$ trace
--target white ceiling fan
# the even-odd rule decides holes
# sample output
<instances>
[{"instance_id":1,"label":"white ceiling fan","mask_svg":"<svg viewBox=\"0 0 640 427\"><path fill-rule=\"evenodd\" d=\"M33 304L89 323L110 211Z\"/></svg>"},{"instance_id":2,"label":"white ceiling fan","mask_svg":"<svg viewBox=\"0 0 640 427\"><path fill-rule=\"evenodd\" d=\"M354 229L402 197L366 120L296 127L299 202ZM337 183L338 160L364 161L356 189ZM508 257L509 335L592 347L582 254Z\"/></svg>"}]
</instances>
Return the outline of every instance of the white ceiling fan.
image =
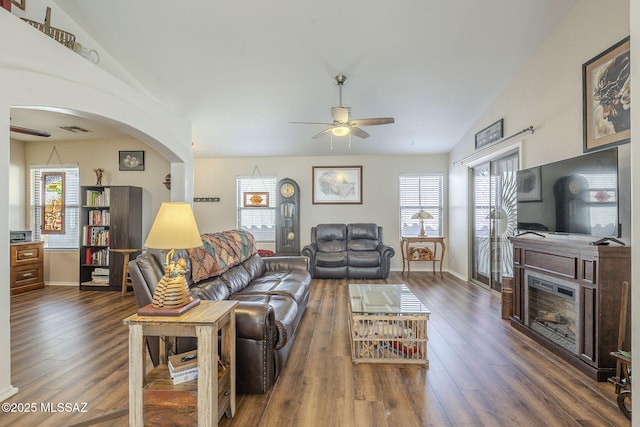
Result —
<instances>
[{"instance_id":1,"label":"white ceiling fan","mask_svg":"<svg viewBox=\"0 0 640 427\"><path fill-rule=\"evenodd\" d=\"M349 108L342 106L342 87L347 78L346 76L340 74L335 77L339 90L339 106L333 108L333 123L323 122L289 122L296 124L322 124L330 127L312 136L316 139L327 134L338 136L353 135L360 138L366 138L370 136L367 132L361 129L362 126L369 126L376 125L391 124L395 122L394 117L355 119L349 121Z\"/></svg>"}]
</instances>

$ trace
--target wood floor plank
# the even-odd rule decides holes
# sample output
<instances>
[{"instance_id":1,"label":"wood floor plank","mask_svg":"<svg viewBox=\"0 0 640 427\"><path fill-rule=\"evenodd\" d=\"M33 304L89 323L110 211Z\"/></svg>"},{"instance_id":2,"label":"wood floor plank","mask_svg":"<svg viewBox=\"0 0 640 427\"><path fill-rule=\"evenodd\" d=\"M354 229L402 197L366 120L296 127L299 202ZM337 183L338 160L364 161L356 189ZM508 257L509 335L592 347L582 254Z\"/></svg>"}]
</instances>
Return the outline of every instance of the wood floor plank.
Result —
<instances>
[{"instance_id":1,"label":"wood floor plank","mask_svg":"<svg viewBox=\"0 0 640 427\"><path fill-rule=\"evenodd\" d=\"M441 278L428 272L413 272L409 275L392 272L386 281L370 281L374 283L406 283L432 312L428 325L428 343L429 367L357 364L351 362L346 280L313 280L309 304L301 323L287 364L275 385L264 395L238 395L236 415L233 419L222 418L220 426L249 426L275 427L286 426L443 426L630 426L629 422L617 408L613 384L594 381L510 326L509 322L501 319L499 298L484 289L446 274ZM12 383L20 392L7 400L13 403L87 402L88 413L0 413L0 426L68 426L100 419L98 427L127 426L129 416L113 416L128 408L128 350L127 329L120 321L137 310L134 297L113 292L81 292L74 288L48 286L44 289L11 297Z\"/></svg>"}]
</instances>

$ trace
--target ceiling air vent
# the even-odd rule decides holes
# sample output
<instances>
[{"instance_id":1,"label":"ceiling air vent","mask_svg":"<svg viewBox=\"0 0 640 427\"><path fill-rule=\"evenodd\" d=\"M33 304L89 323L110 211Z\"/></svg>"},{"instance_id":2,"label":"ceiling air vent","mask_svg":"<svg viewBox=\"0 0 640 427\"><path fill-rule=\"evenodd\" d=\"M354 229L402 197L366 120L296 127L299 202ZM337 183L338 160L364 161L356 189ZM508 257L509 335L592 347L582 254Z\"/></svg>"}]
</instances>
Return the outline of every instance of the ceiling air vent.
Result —
<instances>
[{"instance_id":1,"label":"ceiling air vent","mask_svg":"<svg viewBox=\"0 0 640 427\"><path fill-rule=\"evenodd\" d=\"M61 126L60 128L67 131L74 133L82 132L85 133L91 132L89 130L82 128L78 126Z\"/></svg>"}]
</instances>

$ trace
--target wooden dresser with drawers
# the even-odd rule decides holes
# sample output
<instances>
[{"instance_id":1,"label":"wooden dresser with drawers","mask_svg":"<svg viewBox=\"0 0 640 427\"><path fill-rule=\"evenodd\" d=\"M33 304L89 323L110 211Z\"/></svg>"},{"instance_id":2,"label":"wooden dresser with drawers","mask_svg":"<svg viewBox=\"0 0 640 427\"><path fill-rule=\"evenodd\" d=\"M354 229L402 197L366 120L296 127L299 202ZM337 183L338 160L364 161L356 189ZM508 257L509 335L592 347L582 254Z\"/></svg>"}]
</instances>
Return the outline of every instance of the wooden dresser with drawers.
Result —
<instances>
[{"instance_id":1,"label":"wooden dresser with drawers","mask_svg":"<svg viewBox=\"0 0 640 427\"><path fill-rule=\"evenodd\" d=\"M11 243L10 247L11 261L11 274L10 291L11 295L17 294L40 288L44 288L44 272L43 263L44 257L43 242L22 242L18 243Z\"/></svg>"}]
</instances>

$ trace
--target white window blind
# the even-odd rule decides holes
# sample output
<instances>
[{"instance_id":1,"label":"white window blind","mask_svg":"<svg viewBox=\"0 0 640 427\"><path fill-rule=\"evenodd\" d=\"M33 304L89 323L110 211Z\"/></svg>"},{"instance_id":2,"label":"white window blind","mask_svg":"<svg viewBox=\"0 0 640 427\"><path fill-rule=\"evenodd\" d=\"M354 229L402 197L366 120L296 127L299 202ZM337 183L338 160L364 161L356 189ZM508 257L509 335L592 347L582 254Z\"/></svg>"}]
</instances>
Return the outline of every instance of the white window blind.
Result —
<instances>
[{"instance_id":1,"label":"white window blind","mask_svg":"<svg viewBox=\"0 0 640 427\"><path fill-rule=\"evenodd\" d=\"M57 167L35 166L30 166L31 184L31 195L30 206L32 222L33 240L42 240L46 249L78 249L79 245L79 168L76 166ZM65 196L64 234L41 234L42 214L42 174L46 172L65 172L65 186L64 190Z\"/></svg>"},{"instance_id":2,"label":"white window blind","mask_svg":"<svg viewBox=\"0 0 640 427\"><path fill-rule=\"evenodd\" d=\"M253 234L257 242L275 242L275 190L277 177L260 177L237 177L237 224L238 228L243 229ZM268 192L269 196L269 200L268 207L244 207L244 198L243 196L245 192Z\"/></svg>"},{"instance_id":3,"label":"white window blind","mask_svg":"<svg viewBox=\"0 0 640 427\"><path fill-rule=\"evenodd\" d=\"M400 229L401 235L406 236L418 235L420 230L420 221L417 219L412 219L412 216L422 210L431 214L434 219L424 219L425 234L428 236L443 236L443 175L439 174L432 174L430 175L400 175Z\"/></svg>"}]
</instances>

